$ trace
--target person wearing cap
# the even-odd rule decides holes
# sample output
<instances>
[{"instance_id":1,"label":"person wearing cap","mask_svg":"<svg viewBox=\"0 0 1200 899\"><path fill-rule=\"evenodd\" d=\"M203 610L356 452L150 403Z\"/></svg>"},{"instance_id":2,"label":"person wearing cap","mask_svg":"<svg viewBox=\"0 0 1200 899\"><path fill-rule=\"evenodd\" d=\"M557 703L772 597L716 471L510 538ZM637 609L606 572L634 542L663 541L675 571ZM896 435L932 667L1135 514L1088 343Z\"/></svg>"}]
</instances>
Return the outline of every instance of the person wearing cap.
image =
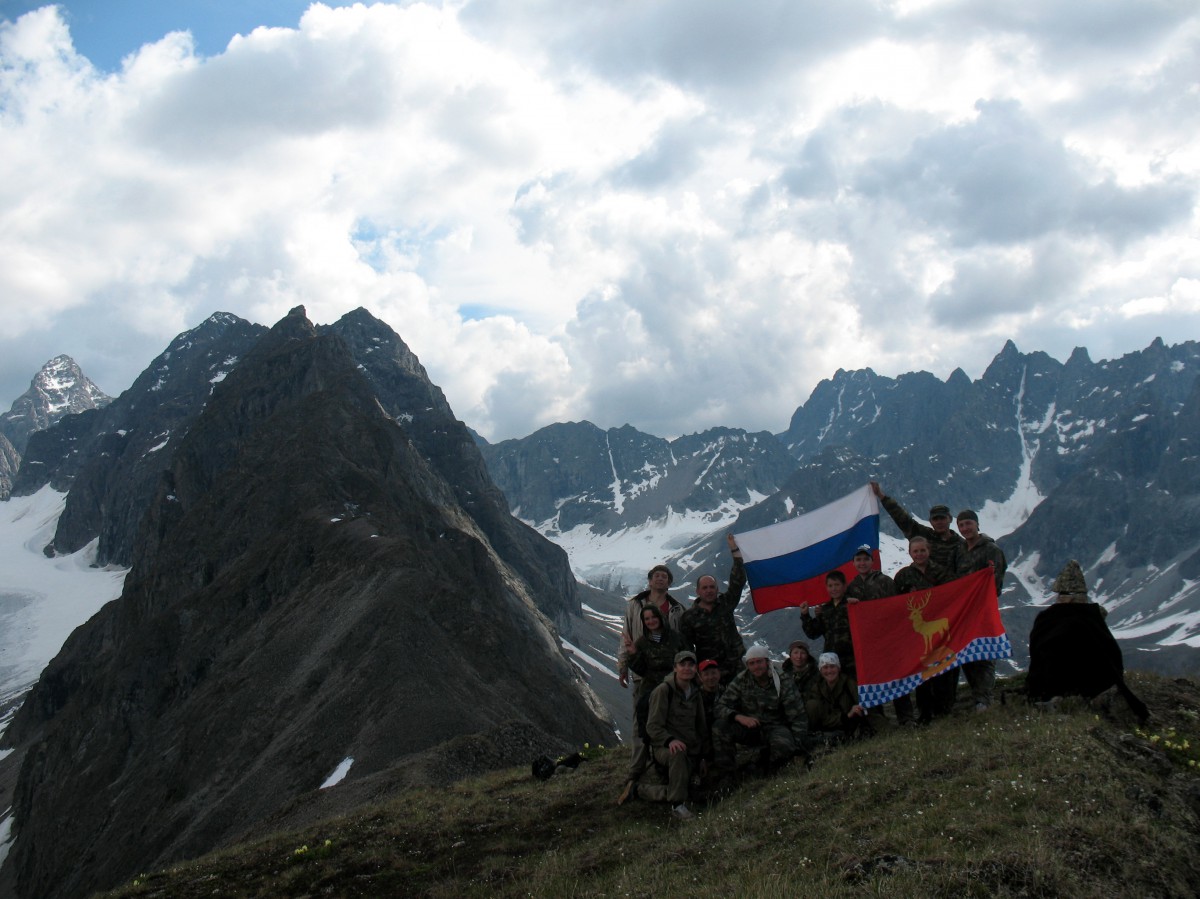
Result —
<instances>
[{"instance_id":1,"label":"person wearing cap","mask_svg":"<svg viewBox=\"0 0 1200 899\"><path fill-rule=\"evenodd\" d=\"M786 675L791 675L795 682L797 692L802 701L806 699L810 687L818 675L818 665L811 655L808 644L801 640L795 640L788 646L788 657L784 661L780 670Z\"/></svg>"},{"instance_id":2,"label":"person wearing cap","mask_svg":"<svg viewBox=\"0 0 1200 899\"><path fill-rule=\"evenodd\" d=\"M763 644L756 644L747 651L745 658L746 669L735 677L718 700L713 728L716 767L723 773L732 772L736 766L736 743L761 747L760 765L763 769L780 767L797 755L806 755L808 738L807 718L793 678L782 676L770 660L770 651Z\"/></svg>"},{"instance_id":3,"label":"person wearing cap","mask_svg":"<svg viewBox=\"0 0 1200 899\"><path fill-rule=\"evenodd\" d=\"M874 568L873 548L868 544L863 544L857 549L853 558L853 563L858 574L847 586L846 593L848 601L870 601L893 596L898 592L893 579ZM893 700L893 708L899 725L909 726L915 723L912 699L908 694Z\"/></svg>"},{"instance_id":4,"label":"person wearing cap","mask_svg":"<svg viewBox=\"0 0 1200 899\"><path fill-rule=\"evenodd\" d=\"M701 689L710 730L715 713L716 702L724 691L725 686L722 682L721 670L715 660L706 659L699 662L697 678Z\"/></svg>"},{"instance_id":5,"label":"person wearing cap","mask_svg":"<svg viewBox=\"0 0 1200 899\"><path fill-rule=\"evenodd\" d=\"M918 535L909 539L909 552L912 563L896 572L894 580L898 594L907 594L931 589L947 583L953 579L951 572L930 559L930 544L926 537ZM915 691L920 723L929 723L933 718L948 715L953 709L959 676L957 667L921 683Z\"/></svg>"},{"instance_id":6,"label":"person wearing cap","mask_svg":"<svg viewBox=\"0 0 1200 899\"><path fill-rule=\"evenodd\" d=\"M714 659L720 667L723 681L727 683L741 668L745 646L738 629L734 613L739 602L746 583L746 576L741 554L732 535L727 533L727 540L733 559L726 592L720 594L717 579L711 575L701 576L697 582L697 597L692 606L683 613L680 625L681 633L686 643L693 646L700 660Z\"/></svg>"},{"instance_id":7,"label":"person wearing cap","mask_svg":"<svg viewBox=\"0 0 1200 899\"><path fill-rule=\"evenodd\" d=\"M958 514L956 524L964 540L955 546L951 570L957 578L991 567L995 581L997 598L1001 592L1003 580L1007 565L1003 550L989 537L980 531L978 516L974 510L964 509ZM995 677L995 661L989 659L965 663L961 666L970 688L976 711L985 711L991 706Z\"/></svg>"},{"instance_id":8,"label":"person wearing cap","mask_svg":"<svg viewBox=\"0 0 1200 899\"><path fill-rule=\"evenodd\" d=\"M952 558L955 545L962 541L962 537L951 529L951 512L948 506L941 504L933 505L929 511L929 526L914 519L897 501L885 494L877 482L872 481L869 485L897 526L906 538L922 536L929 540L932 561L951 571Z\"/></svg>"},{"instance_id":9,"label":"person wearing cap","mask_svg":"<svg viewBox=\"0 0 1200 899\"><path fill-rule=\"evenodd\" d=\"M874 567L873 548L866 543L857 548L852 561L858 574L847 586L846 595L849 600L868 601L893 596L897 592L893 579Z\"/></svg>"},{"instance_id":10,"label":"person wearing cap","mask_svg":"<svg viewBox=\"0 0 1200 899\"><path fill-rule=\"evenodd\" d=\"M656 764L666 769L668 781L666 785L637 783L623 793L619 803L635 796L647 800L669 802L673 816L682 820L694 817L687 804L692 770L704 772L704 757L708 749L708 729L701 688L696 684L697 664L694 652L685 650L676 654L673 671L651 692L649 713L646 723L646 731Z\"/></svg>"},{"instance_id":11,"label":"person wearing cap","mask_svg":"<svg viewBox=\"0 0 1200 899\"><path fill-rule=\"evenodd\" d=\"M818 664L819 676L814 683L806 701L806 712L812 731L827 745L834 745L856 734L873 734L882 725L882 713L877 709L865 710L859 702L856 684L852 678L842 672L840 659L836 653L826 652L821 654Z\"/></svg>"},{"instance_id":12,"label":"person wearing cap","mask_svg":"<svg viewBox=\"0 0 1200 899\"><path fill-rule=\"evenodd\" d=\"M1029 637L1030 664L1026 682L1026 691L1031 701L1046 702L1060 696L1078 695L1090 700L1114 686L1124 697L1139 720L1144 723L1150 711L1125 683L1123 657L1119 646L1106 624L1103 607L1089 602L1084 575L1077 561L1070 560L1050 588L1057 596L1055 603L1039 612Z\"/></svg>"},{"instance_id":13,"label":"person wearing cap","mask_svg":"<svg viewBox=\"0 0 1200 899\"><path fill-rule=\"evenodd\" d=\"M857 598L849 601L846 596L847 581L843 571L835 569L826 574L826 588L829 600L811 612L807 603L802 603L799 607L802 629L809 639L824 638L824 649L838 653L844 669L850 676L855 676L856 666L848 616L848 602L858 602Z\"/></svg>"},{"instance_id":14,"label":"person wearing cap","mask_svg":"<svg viewBox=\"0 0 1200 899\"><path fill-rule=\"evenodd\" d=\"M716 713L716 704L725 690L725 685L722 681L722 674L717 662L711 659L704 659L699 662L697 677L701 691L701 698L705 709L707 726L708 750L706 757L710 770L713 768L713 736L712 731Z\"/></svg>"}]
</instances>

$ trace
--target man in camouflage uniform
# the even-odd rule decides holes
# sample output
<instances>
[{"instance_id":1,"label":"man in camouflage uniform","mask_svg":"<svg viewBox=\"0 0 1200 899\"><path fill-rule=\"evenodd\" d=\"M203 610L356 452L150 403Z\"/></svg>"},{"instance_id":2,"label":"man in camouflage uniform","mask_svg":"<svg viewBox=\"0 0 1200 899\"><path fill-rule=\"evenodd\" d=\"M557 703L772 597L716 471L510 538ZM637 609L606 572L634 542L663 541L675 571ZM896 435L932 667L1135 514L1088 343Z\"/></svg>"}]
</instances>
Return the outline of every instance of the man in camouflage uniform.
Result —
<instances>
[{"instance_id":1,"label":"man in camouflage uniform","mask_svg":"<svg viewBox=\"0 0 1200 899\"><path fill-rule=\"evenodd\" d=\"M797 755L807 755L808 733L806 712L791 677L783 676L771 663L769 650L758 643L748 651L745 659L746 669L733 679L717 702L716 719L713 726L716 767L723 772L731 772L736 764L735 743L761 747L760 766L778 768Z\"/></svg>"},{"instance_id":2,"label":"man in camouflage uniform","mask_svg":"<svg viewBox=\"0 0 1200 899\"><path fill-rule=\"evenodd\" d=\"M705 709L708 732L708 749L707 758L710 768L713 767L713 723L716 717L716 705L725 690L725 686L722 681L720 668L715 660L707 659L699 663L697 677L701 691L701 698Z\"/></svg>"},{"instance_id":3,"label":"man in camouflage uniform","mask_svg":"<svg viewBox=\"0 0 1200 899\"><path fill-rule=\"evenodd\" d=\"M872 548L865 544L858 548L852 560L859 575L846 587L847 602L876 600L896 595L897 591L894 580L874 568ZM915 720L911 696L905 695L893 700L893 709L900 724L906 726L914 724ZM856 677L856 670L848 672L850 677Z\"/></svg>"},{"instance_id":4,"label":"man in camouflage uniform","mask_svg":"<svg viewBox=\"0 0 1200 899\"><path fill-rule=\"evenodd\" d=\"M858 573L846 588L846 595L848 600L867 601L893 596L897 592L893 580L874 568L872 549L869 545L864 544L857 549L852 561Z\"/></svg>"},{"instance_id":5,"label":"man in camouflage uniform","mask_svg":"<svg viewBox=\"0 0 1200 899\"><path fill-rule=\"evenodd\" d=\"M909 552L912 563L897 572L894 579L897 594L907 594L928 590L949 582L954 578L950 571L930 559L930 543L926 537L918 535L909 539ZM915 691L920 723L929 723L933 718L946 715L952 712L959 676L957 667L922 683Z\"/></svg>"},{"instance_id":6,"label":"man in camouflage uniform","mask_svg":"<svg viewBox=\"0 0 1200 899\"><path fill-rule=\"evenodd\" d=\"M977 512L966 508L958 514L957 525L964 541L956 545L951 568L955 577L961 577L991 567L995 580L997 598L1000 594L1007 565L1004 553L990 537L980 532ZM985 711L991 706L995 677L995 662L991 659L965 663L962 668L970 688L977 712Z\"/></svg>"},{"instance_id":7,"label":"man in camouflage uniform","mask_svg":"<svg viewBox=\"0 0 1200 899\"><path fill-rule=\"evenodd\" d=\"M745 649L734 615L746 582L746 576L741 554L732 535L728 534L727 539L733 558L728 590L718 595L718 581L711 575L702 576L697 583L697 598L691 608L684 612L681 618L680 630L685 642L693 646L699 660L711 659L717 661L722 675L722 682L727 683L741 670Z\"/></svg>"},{"instance_id":8,"label":"man in camouflage uniform","mask_svg":"<svg viewBox=\"0 0 1200 899\"><path fill-rule=\"evenodd\" d=\"M835 569L827 574L825 583L830 600L809 614L808 604L804 603L799 606L802 627L806 636L812 639L824 637L824 650L837 653L842 663L842 669L853 678L857 673L848 617L845 574Z\"/></svg>"},{"instance_id":9,"label":"man in camouflage uniform","mask_svg":"<svg viewBox=\"0 0 1200 899\"><path fill-rule=\"evenodd\" d=\"M834 745L851 736L878 733L884 725L883 715L878 706L867 711L861 706L854 679L842 673L839 658L836 653L825 652L819 658L819 675L810 690L806 702L806 711L813 734L827 745Z\"/></svg>"},{"instance_id":10,"label":"man in camouflage uniform","mask_svg":"<svg viewBox=\"0 0 1200 899\"><path fill-rule=\"evenodd\" d=\"M953 571L952 564L954 547L964 540L961 536L950 529L951 513L948 506L939 504L932 507L929 513L930 526L917 521L895 500L885 495L877 482L870 482L871 488L902 533L908 538L923 536L929 541L931 560L947 570Z\"/></svg>"}]
</instances>

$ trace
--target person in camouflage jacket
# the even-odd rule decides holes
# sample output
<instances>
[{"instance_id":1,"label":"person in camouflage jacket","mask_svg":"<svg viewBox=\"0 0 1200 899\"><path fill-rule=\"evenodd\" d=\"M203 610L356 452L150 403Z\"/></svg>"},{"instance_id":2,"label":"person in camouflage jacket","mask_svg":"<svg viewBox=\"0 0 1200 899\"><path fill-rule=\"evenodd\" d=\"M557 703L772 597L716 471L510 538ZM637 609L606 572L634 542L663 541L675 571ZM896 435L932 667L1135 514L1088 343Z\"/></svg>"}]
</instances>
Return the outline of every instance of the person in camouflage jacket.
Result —
<instances>
[{"instance_id":1,"label":"person in camouflage jacket","mask_svg":"<svg viewBox=\"0 0 1200 899\"><path fill-rule=\"evenodd\" d=\"M711 659L717 661L722 673L722 681L728 683L741 669L745 646L737 627L734 613L746 583L746 576L741 554L731 534L726 536L733 558L727 592L718 594L718 583L712 575L702 576L697 582L697 598L691 607L681 617L680 630L685 642L693 646L700 661Z\"/></svg>"},{"instance_id":2,"label":"person in camouflage jacket","mask_svg":"<svg viewBox=\"0 0 1200 899\"><path fill-rule=\"evenodd\" d=\"M810 613L807 602L800 606L801 622L804 633L811 639L824 637L824 650L837 653L841 660L842 670L851 676L855 676L856 667L848 617L845 574L838 570L833 570L826 576L826 586L830 600Z\"/></svg>"},{"instance_id":3,"label":"person in camouflage jacket","mask_svg":"<svg viewBox=\"0 0 1200 899\"><path fill-rule=\"evenodd\" d=\"M884 494L878 482L870 482L871 488L904 536L910 538L917 536L924 536L929 542L932 561L953 572L952 562L955 546L963 541L962 537L950 529L951 515L949 507L945 505L935 505L929 510L930 526L917 521L895 500Z\"/></svg>"},{"instance_id":4,"label":"person in camouflage jacket","mask_svg":"<svg viewBox=\"0 0 1200 899\"><path fill-rule=\"evenodd\" d=\"M652 604L642 608L643 631L627 658L629 669L640 678L636 681L635 696L637 700L663 682L664 678L673 673L676 655L686 648L680 635L668 626L665 618L658 607Z\"/></svg>"},{"instance_id":5,"label":"person in camouflage jacket","mask_svg":"<svg viewBox=\"0 0 1200 899\"><path fill-rule=\"evenodd\" d=\"M878 570L874 569L871 547L864 545L859 547L852 559L858 574L847 586L846 595L848 600L867 601L879 599L895 595L897 591L892 579Z\"/></svg>"},{"instance_id":6,"label":"person in camouflage jacket","mask_svg":"<svg viewBox=\"0 0 1200 899\"><path fill-rule=\"evenodd\" d=\"M955 577L950 571L930 559L930 543L925 537L918 535L909 540L909 553L913 563L897 571L894 580L898 594L907 594L927 590L950 582ZM956 667L922 683L915 691L919 721L926 724L936 717L947 715L952 711L956 695L959 673Z\"/></svg>"},{"instance_id":7,"label":"person in camouflage jacket","mask_svg":"<svg viewBox=\"0 0 1200 899\"><path fill-rule=\"evenodd\" d=\"M977 512L966 508L958 514L957 526L964 539L962 543L956 546L952 570L957 578L991 567L995 580L997 598L1000 594L1007 565L1004 553L990 537L980 532ZM983 712L991 705L995 678L995 661L990 659L965 663L961 666L971 690L973 700L977 711Z\"/></svg>"},{"instance_id":8,"label":"person in camouflage jacket","mask_svg":"<svg viewBox=\"0 0 1200 899\"><path fill-rule=\"evenodd\" d=\"M810 689L806 702L806 712L812 732L828 745L834 745L842 740L859 732L873 734L882 729L885 720L879 708L864 710L860 703L854 679L843 673L837 653L827 652L820 656L819 674Z\"/></svg>"},{"instance_id":9,"label":"person in camouflage jacket","mask_svg":"<svg viewBox=\"0 0 1200 899\"><path fill-rule=\"evenodd\" d=\"M808 726L804 705L796 692L793 678L781 675L769 659L770 652L765 646L755 645L746 654L746 669L734 678L717 701L713 733L716 766L723 771L732 771L735 766L735 743L764 747L759 763L781 766L798 754L807 754Z\"/></svg>"},{"instance_id":10,"label":"person in camouflage jacket","mask_svg":"<svg viewBox=\"0 0 1200 899\"><path fill-rule=\"evenodd\" d=\"M780 670L785 674L792 676L801 700L806 700L809 689L818 676L818 668L816 660L812 657L807 642L796 640L791 643L788 648L788 658L784 660Z\"/></svg>"},{"instance_id":11,"label":"person in camouflage jacket","mask_svg":"<svg viewBox=\"0 0 1200 899\"><path fill-rule=\"evenodd\" d=\"M866 601L877 600L896 595L897 591L894 581L889 577L873 567L874 563L871 546L863 544L858 549L852 559L858 574L846 589L847 602ZM916 721L911 696L905 695L897 698L892 702L899 724L910 725ZM856 667L849 673L851 677L856 677Z\"/></svg>"}]
</instances>

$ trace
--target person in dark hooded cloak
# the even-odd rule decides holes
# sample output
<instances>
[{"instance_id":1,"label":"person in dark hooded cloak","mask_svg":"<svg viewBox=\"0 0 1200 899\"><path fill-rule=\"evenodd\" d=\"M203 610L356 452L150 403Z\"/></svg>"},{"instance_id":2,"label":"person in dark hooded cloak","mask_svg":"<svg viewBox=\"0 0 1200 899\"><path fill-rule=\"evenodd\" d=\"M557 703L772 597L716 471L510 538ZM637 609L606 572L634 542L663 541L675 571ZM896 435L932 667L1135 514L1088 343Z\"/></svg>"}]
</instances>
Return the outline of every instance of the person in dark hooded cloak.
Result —
<instances>
[{"instance_id":1,"label":"person in dark hooded cloak","mask_svg":"<svg viewBox=\"0 0 1200 899\"><path fill-rule=\"evenodd\" d=\"M1051 589L1058 595L1057 602L1039 613L1031 630L1029 644L1030 662L1025 688L1031 701L1047 701L1060 696L1076 695L1092 699L1115 685L1142 723L1149 717L1149 709L1125 684L1123 658L1119 645L1106 624L1106 609L1088 601L1086 582L1078 562L1071 560L1059 574Z\"/></svg>"}]
</instances>

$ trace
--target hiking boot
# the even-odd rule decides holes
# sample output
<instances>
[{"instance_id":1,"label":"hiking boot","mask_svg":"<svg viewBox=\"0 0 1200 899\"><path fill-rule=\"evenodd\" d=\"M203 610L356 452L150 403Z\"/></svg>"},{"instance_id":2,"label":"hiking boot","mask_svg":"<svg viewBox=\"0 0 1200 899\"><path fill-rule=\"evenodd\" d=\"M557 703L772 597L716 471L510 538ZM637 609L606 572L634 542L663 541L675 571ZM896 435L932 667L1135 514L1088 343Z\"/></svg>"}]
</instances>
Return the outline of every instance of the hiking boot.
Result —
<instances>
[{"instance_id":1,"label":"hiking boot","mask_svg":"<svg viewBox=\"0 0 1200 899\"><path fill-rule=\"evenodd\" d=\"M690 820L695 817L694 813L687 807L686 803L680 803L672 808L671 813L676 819L683 820Z\"/></svg>"},{"instance_id":2,"label":"hiking boot","mask_svg":"<svg viewBox=\"0 0 1200 899\"><path fill-rule=\"evenodd\" d=\"M621 806L627 802L637 798L637 785L635 781L630 778L625 784L616 801L617 806Z\"/></svg>"},{"instance_id":3,"label":"hiking boot","mask_svg":"<svg viewBox=\"0 0 1200 899\"><path fill-rule=\"evenodd\" d=\"M975 713L981 713L986 712L990 707L989 703L980 701L975 704Z\"/></svg>"}]
</instances>

